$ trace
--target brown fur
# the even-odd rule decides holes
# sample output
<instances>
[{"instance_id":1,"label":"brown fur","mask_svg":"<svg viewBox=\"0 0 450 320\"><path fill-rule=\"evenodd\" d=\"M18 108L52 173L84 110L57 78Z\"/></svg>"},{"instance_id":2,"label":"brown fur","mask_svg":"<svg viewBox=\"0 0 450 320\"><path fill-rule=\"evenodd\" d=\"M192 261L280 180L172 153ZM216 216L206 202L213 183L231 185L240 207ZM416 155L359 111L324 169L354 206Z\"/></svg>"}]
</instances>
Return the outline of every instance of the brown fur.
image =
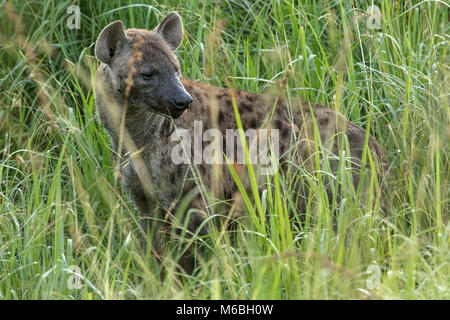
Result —
<instances>
[{"instance_id":1,"label":"brown fur","mask_svg":"<svg viewBox=\"0 0 450 320\"><path fill-rule=\"evenodd\" d=\"M334 154L339 153L339 133L345 131L355 168L353 175L355 188L359 181L358 167L361 159L366 132L330 109L317 104L311 105L297 100L290 102L291 114L284 99L272 96L216 87L186 79L182 79L182 84L193 100L189 110L172 118L170 108L165 101L175 90L169 84L177 80L160 78L153 84L143 83L139 77L140 71L150 63L157 73L179 78L179 63L171 49L178 47L177 20L179 15L171 13L166 20L176 29L166 30L168 34L161 34L161 26L153 31L130 29L126 31L126 40L120 37L120 23L114 26L114 35L102 34L99 38L109 37L107 42L97 43L97 57L104 57L96 78L96 101L101 122L110 136L113 149L118 151L120 131L120 117L116 116L126 107L125 136L120 156L120 169L124 179L123 184L132 197L141 217L155 218L150 224L157 232L161 229L166 218L166 211L159 211L155 217L154 208L156 204L174 213L181 199L199 188L188 165L174 165L171 160L171 151L178 142L172 141L170 135L176 127L193 131L194 121L202 121L204 130L216 127L221 130L236 128L232 99L233 94L240 113L244 129L270 127L280 129L280 156L294 147L296 161L310 171L314 171L314 120L317 125L323 145ZM202 164L197 166L204 184L209 190L215 183L218 198L231 199L237 190L236 184L224 165L220 183L215 182L211 165ZM381 169L388 164L383 150L371 136L369 142L370 151ZM187 231L196 232L206 216L196 212L190 218ZM208 212L207 203L198 191L188 206ZM338 161L330 159L331 169L336 172ZM304 202L300 201L299 213L305 212ZM184 264L187 269L192 268L192 261ZM269 124L269 116L275 105L273 116ZM130 156L133 152L138 154L134 159ZM156 247L162 247L164 243L156 243ZM298 188L304 190L300 181ZM204 227L199 233L207 232ZM160 88L149 90L151 86ZM295 141L301 142L293 147ZM312 107L314 119L310 113ZM166 41L171 41L170 48Z\"/></svg>"}]
</instances>

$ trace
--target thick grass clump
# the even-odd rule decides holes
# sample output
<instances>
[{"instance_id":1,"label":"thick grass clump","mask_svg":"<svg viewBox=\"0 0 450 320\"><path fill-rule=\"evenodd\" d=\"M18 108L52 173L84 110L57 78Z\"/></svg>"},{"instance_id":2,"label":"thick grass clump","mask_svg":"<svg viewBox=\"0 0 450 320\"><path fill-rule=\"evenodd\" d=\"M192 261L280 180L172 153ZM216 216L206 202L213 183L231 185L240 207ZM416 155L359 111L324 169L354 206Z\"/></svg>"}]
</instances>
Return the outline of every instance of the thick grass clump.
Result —
<instances>
[{"instance_id":1,"label":"thick grass clump","mask_svg":"<svg viewBox=\"0 0 450 320\"><path fill-rule=\"evenodd\" d=\"M35 1L17 0L0 3L0 241L0 299L367 299L450 299L450 233L448 207L449 149L449 5L444 1L289 1L159 1L149 5L130 1ZM332 175L327 169L327 163L318 164L314 173L308 173L292 164L288 173L269 176L264 192L259 193L251 166L247 166L251 189L240 189L239 202L212 204L211 219L239 214L232 229L216 227L205 243L207 252L194 275L179 274L174 251L165 257L157 257L141 247L139 226L135 210L120 185L108 139L95 114L93 76L98 65L93 48L100 30L110 22L121 19L127 27L153 29L168 11L178 10L183 19L186 37L177 53L185 77L211 84L256 92L279 91L288 99L297 97L329 106L370 132L385 149L390 163L384 214L377 199L369 197L366 209L362 209L360 190L353 190L344 156L340 158L340 171ZM311 188L307 211L301 219L296 213L294 182L300 179ZM69 29L67 7L78 4L81 14L80 29ZM382 10L380 24L375 27L365 9L374 4ZM334 190L342 188L343 202L336 202L336 191L329 200L326 183ZM366 179L377 189L382 182L367 173ZM363 160L371 166L371 156Z\"/></svg>"}]
</instances>

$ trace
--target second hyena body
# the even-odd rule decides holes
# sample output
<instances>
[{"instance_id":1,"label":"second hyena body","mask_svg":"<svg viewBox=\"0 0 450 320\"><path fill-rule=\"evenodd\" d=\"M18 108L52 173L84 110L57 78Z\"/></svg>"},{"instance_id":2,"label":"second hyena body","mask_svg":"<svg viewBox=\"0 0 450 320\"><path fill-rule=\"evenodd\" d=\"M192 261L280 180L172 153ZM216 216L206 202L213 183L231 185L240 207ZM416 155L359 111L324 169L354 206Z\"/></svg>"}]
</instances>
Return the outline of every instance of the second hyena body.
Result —
<instances>
[{"instance_id":1,"label":"second hyena body","mask_svg":"<svg viewBox=\"0 0 450 320\"><path fill-rule=\"evenodd\" d=\"M190 206L199 209L189 217L188 231L195 232L206 218L200 213L209 210L207 203L200 192L195 193L199 185L193 178L195 170L188 164L176 164L171 159L172 150L180 143L171 137L175 129L184 129L193 133L195 122L201 122L204 130L216 128L225 134L225 130L236 128L236 121L233 106L233 98L239 111L244 129L274 128L279 130L279 154L284 155L293 150L293 159L307 169L314 170L314 139L315 123L324 147L333 154L339 154L338 133L345 132L351 154L353 165L356 169L360 165L366 137L365 131L347 120L341 115L321 105L304 103L299 100L290 101L289 107L284 99L274 96L253 93L232 89L225 89L181 78L179 63L173 52L180 44L182 37L182 27L180 17L175 13L170 13L155 30L125 29L120 21L111 24L102 31L96 44L96 56L102 63L96 75L96 102L101 121L108 133L114 150L119 150L120 169L125 189L129 192L142 217L152 218L149 223L158 225L157 221L165 220L166 210L177 208L177 203L189 193L194 194ZM219 198L231 199L238 188L227 167L223 169L220 183L215 182L211 164L201 163L196 166L205 187L210 188L214 183L219 186ZM369 137L368 144L372 155L380 164L381 169L387 162L382 149L373 138ZM359 181L358 169L353 172L353 181L356 187ZM156 203L164 209L156 218L154 208ZM334 172L339 161L330 159L331 168ZM300 200L299 212L305 210Z\"/></svg>"}]
</instances>

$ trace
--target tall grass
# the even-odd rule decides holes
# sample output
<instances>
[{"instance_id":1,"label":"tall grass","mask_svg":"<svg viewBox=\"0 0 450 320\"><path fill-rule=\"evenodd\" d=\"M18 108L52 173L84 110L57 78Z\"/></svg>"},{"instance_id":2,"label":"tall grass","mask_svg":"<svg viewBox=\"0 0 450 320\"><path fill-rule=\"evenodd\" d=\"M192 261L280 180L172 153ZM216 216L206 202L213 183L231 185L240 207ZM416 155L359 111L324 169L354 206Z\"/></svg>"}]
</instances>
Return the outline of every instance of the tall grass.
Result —
<instances>
[{"instance_id":1,"label":"tall grass","mask_svg":"<svg viewBox=\"0 0 450 320\"><path fill-rule=\"evenodd\" d=\"M356 298L403 299L450 299L448 188L449 92L448 46L449 36L449 6L443 1L265 1L154 1L146 5L131 1L16 1L0 3L0 107L0 299L7 299L297 299L352 299ZM289 99L296 97L330 106L370 132L386 150L390 162L386 216L382 214L378 205L361 210L359 192L352 189L344 157L340 157L340 170L332 178L332 188L342 185L344 201L337 205L335 195L329 200L325 191L326 167L311 174L292 166L290 172L269 177L266 189L259 195L257 188L239 190L245 204L228 206L229 214L241 210L247 218L237 219L233 230L216 228L207 241L207 255L194 275L177 275L174 256L157 257L141 247L136 212L118 183L108 139L95 114L92 80L97 65L92 47L101 29L110 22L121 19L127 27L152 29L166 13L176 9L182 16L186 35L178 54L185 78L257 92L279 90ZM312 187L305 219L297 219L294 184L297 178ZM380 29L367 29L365 9L374 3L383 11ZM73 3L81 8L81 29L67 28L67 9ZM81 288L73 288L75 265L81 270Z\"/></svg>"}]
</instances>

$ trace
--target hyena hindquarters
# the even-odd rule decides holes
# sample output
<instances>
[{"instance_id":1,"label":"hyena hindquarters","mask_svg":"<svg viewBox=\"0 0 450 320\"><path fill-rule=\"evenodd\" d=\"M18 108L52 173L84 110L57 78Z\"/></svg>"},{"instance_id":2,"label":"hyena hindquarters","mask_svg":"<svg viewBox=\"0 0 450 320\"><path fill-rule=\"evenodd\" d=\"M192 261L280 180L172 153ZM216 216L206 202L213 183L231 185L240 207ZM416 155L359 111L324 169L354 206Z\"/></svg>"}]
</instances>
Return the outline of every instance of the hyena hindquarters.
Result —
<instances>
[{"instance_id":1,"label":"hyena hindquarters","mask_svg":"<svg viewBox=\"0 0 450 320\"><path fill-rule=\"evenodd\" d=\"M346 132L350 151L357 168L361 160L365 137L365 131L349 122L342 116L325 107L313 105L311 114L309 105L296 101L289 113L284 100L262 95L235 90L229 90L181 79L180 65L174 53L183 38L182 21L177 13L172 12L165 17L155 30L129 29L125 31L122 21L117 21L104 28L97 40L95 49L96 57L101 63L96 76L95 89L97 110L102 124L110 136L111 144L116 153L125 188L130 194L140 216L144 218L144 231L150 226L155 231L165 230L171 215L179 199L196 192L197 182L189 165L174 163L171 159L171 152L178 143L170 138L175 128L193 131L195 121L203 122L204 130L217 127L223 132L227 129L236 128L232 99L232 92L241 115L244 129L264 127L270 117L274 127L280 130L280 153L291 149L292 135L303 141L298 152L298 163L304 163L312 171L316 169L309 161L314 155L318 132L325 148L335 154L340 151L338 140L333 138L340 132ZM199 212L209 210L207 203L200 192L193 197L190 207L199 209L189 219L187 228L183 228L186 220L180 219L180 227L189 233L204 232L200 227L205 219ZM223 172L220 197L231 198L238 188L227 170ZM201 163L198 168L204 184L208 187L217 182L211 176L211 166ZM374 139L369 137L369 146L372 153L384 161L384 154ZM155 245L159 251L168 240L166 236L154 235ZM182 263L189 271L193 268L192 258L188 253ZM332 172L336 170L336 161L330 160ZM354 172L354 182L359 181L358 172ZM157 206L165 209L154 212Z\"/></svg>"},{"instance_id":2,"label":"hyena hindquarters","mask_svg":"<svg viewBox=\"0 0 450 320\"><path fill-rule=\"evenodd\" d=\"M307 113L303 126L301 138L305 142L303 148L303 159L308 159L306 166L309 171L326 170L327 174L322 176L326 189L329 203L335 195L338 205L343 197L349 195L354 196L359 190L359 195L353 200L358 201L358 206L365 211L372 211L378 202L384 212L385 208L385 179L387 174L388 162L386 155L381 147L372 136L367 135L366 131L346 119L341 114L321 105L312 104L313 116ZM320 166L317 169L316 156L319 152ZM341 176L339 181L333 181L340 175L347 175L347 179ZM351 187L355 191L343 192ZM364 168L362 161L365 156L365 164ZM335 186L333 195L331 185ZM315 135L315 130L318 134L319 140ZM370 194L371 201L367 201ZM364 156L365 148L367 152Z\"/></svg>"}]
</instances>

